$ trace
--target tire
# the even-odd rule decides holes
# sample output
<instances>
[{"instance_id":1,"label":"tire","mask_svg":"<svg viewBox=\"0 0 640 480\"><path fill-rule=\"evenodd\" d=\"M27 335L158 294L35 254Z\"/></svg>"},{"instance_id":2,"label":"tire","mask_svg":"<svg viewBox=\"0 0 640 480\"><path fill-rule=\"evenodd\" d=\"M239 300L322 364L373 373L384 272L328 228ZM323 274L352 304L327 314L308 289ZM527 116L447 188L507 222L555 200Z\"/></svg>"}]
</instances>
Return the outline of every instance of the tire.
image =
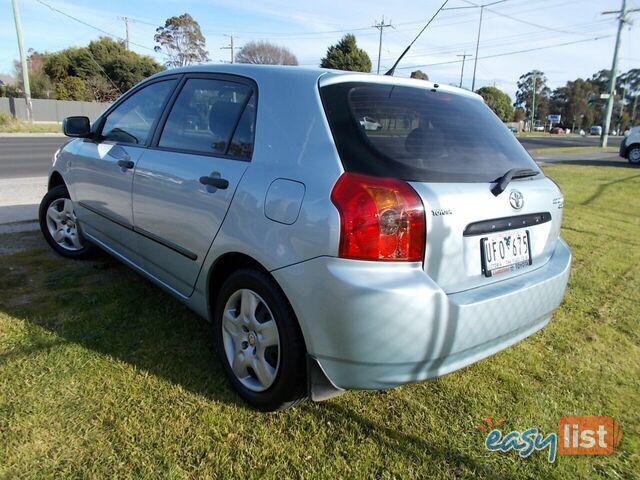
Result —
<instances>
[{"instance_id":1,"label":"tire","mask_svg":"<svg viewBox=\"0 0 640 480\"><path fill-rule=\"evenodd\" d=\"M271 411L284 410L306 399L306 347L294 313L283 293L273 279L265 273L253 268L242 268L229 276L223 284L218 295L213 322L217 353L233 388L249 405L261 411Z\"/></svg>"},{"instance_id":2,"label":"tire","mask_svg":"<svg viewBox=\"0 0 640 480\"><path fill-rule=\"evenodd\" d=\"M82 235L81 229L74 212L72 203L66 186L60 185L49 190L40 203L39 212L39 222L41 231L45 239L52 249L62 256L73 259L83 259L91 257L96 252L96 247L85 239ZM59 233L60 237L56 240L53 236ZM50 209L58 211L50 213Z\"/></svg>"},{"instance_id":3,"label":"tire","mask_svg":"<svg viewBox=\"0 0 640 480\"><path fill-rule=\"evenodd\" d=\"M640 145L633 145L627 152L627 158L630 163L634 165L640 165Z\"/></svg>"}]
</instances>

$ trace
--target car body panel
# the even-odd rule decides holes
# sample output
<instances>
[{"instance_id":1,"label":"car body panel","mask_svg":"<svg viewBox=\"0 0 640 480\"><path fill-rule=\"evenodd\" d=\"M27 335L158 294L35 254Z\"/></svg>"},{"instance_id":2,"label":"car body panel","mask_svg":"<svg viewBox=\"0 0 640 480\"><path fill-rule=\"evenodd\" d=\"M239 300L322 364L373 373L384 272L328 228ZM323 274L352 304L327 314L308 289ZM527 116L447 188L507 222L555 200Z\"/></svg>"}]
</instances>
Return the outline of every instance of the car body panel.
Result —
<instances>
[{"instance_id":1,"label":"car body panel","mask_svg":"<svg viewBox=\"0 0 640 480\"><path fill-rule=\"evenodd\" d=\"M249 164L245 162L194 154L149 149L138 163L134 174L133 207L134 229L140 233L139 248L145 260L145 267L150 273L173 287L184 295L190 295L193 290L196 280L212 242L221 226L237 187ZM200 183L199 177L211 175L229 180L229 188L219 189Z\"/></svg>"},{"instance_id":2,"label":"car body panel","mask_svg":"<svg viewBox=\"0 0 640 480\"><path fill-rule=\"evenodd\" d=\"M424 272L419 263L395 264L380 262L368 262L322 257L276 271L274 275L290 300L301 322L309 353L317 359L333 382L340 388L379 389L440 376L490 355L522 339L545 325L562 298L569 274L571 255L565 243L560 240L552 257L546 265L527 274L449 296Z\"/></svg>"}]
</instances>

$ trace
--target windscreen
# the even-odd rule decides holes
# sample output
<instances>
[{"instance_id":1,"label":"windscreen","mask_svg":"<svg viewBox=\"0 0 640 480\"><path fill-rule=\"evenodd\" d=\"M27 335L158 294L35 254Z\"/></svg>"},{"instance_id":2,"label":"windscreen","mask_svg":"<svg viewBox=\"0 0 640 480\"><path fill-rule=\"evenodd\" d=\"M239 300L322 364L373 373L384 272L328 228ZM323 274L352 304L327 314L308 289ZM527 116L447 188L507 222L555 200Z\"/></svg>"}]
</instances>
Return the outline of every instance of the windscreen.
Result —
<instances>
[{"instance_id":1,"label":"windscreen","mask_svg":"<svg viewBox=\"0 0 640 480\"><path fill-rule=\"evenodd\" d=\"M436 89L357 82L346 82L321 87L321 97L338 150L346 170L371 175L401 178L410 181L441 182L492 182L512 168L525 168L539 171L534 161L501 121L481 100Z\"/></svg>"}]
</instances>

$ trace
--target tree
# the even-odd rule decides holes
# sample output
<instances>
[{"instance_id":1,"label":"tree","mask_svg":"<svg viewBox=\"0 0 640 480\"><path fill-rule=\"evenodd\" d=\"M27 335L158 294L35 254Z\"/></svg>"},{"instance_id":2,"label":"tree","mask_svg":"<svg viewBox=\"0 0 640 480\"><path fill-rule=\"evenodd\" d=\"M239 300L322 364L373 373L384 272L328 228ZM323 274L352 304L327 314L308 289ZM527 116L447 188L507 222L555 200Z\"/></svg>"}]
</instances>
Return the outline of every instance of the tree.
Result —
<instances>
[{"instance_id":1,"label":"tree","mask_svg":"<svg viewBox=\"0 0 640 480\"><path fill-rule=\"evenodd\" d=\"M532 110L534 86L535 83L535 119L545 119L549 112L550 89L547 85L547 79L543 72L537 70L533 70L519 77L517 84L518 89L516 95L516 101L514 106L524 108L528 118L531 118Z\"/></svg>"},{"instance_id":2,"label":"tree","mask_svg":"<svg viewBox=\"0 0 640 480\"><path fill-rule=\"evenodd\" d=\"M518 122L523 121L526 117L526 115L524 109L520 107L518 107L514 109L512 119L513 122Z\"/></svg>"},{"instance_id":3,"label":"tree","mask_svg":"<svg viewBox=\"0 0 640 480\"><path fill-rule=\"evenodd\" d=\"M41 53L33 50L29 50L29 54L27 58L27 65L29 76L31 94L32 98L55 98L55 89L53 84L44 71L43 65L47 57L47 53ZM15 79L17 79L16 84L8 88L6 93L10 96L23 96L24 89L21 63L15 59L14 64Z\"/></svg>"},{"instance_id":4,"label":"tree","mask_svg":"<svg viewBox=\"0 0 640 480\"><path fill-rule=\"evenodd\" d=\"M43 63L45 72L54 84L56 92L60 92L67 100L86 100L89 93L93 100L108 102L114 100L121 94L145 78L162 70L163 67L150 57L140 55L126 49L124 42L104 37L89 43L88 47L70 48L46 56ZM66 81L70 76L79 79L84 83L85 89L76 88L76 80Z\"/></svg>"},{"instance_id":5,"label":"tree","mask_svg":"<svg viewBox=\"0 0 640 480\"><path fill-rule=\"evenodd\" d=\"M165 25L157 28L154 41L160 45L154 47L155 52L164 52L168 59L165 65L168 67L181 67L196 63L200 63L209 61L208 52L206 49L206 41L201 31L199 24L187 13L177 16L171 17L166 20Z\"/></svg>"},{"instance_id":6,"label":"tree","mask_svg":"<svg viewBox=\"0 0 640 480\"><path fill-rule=\"evenodd\" d=\"M428 82L429 78L428 75L420 70L416 70L416 71L411 72L410 78L425 80L427 80Z\"/></svg>"},{"instance_id":7,"label":"tree","mask_svg":"<svg viewBox=\"0 0 640 480\"><path fill-rule=\"evenodd\" d=\"M631 70L620 76L620 80L626 91L627 104L629 105L629 124L633 125L637 124L637 119L640 112L639 100L640 94L640 68L631 69Z\"/></svg>"},{"instance_id":8,"label":"tree","mask_svg":"<svg viewBox=\"0 0 640 480\"><path fill-rule=\"evenodd\" d=\"M92 93L83 80L78 77L72 76L68 76L56 84L55 89L57 98L61 100L71 100L90 101L94 99Z\"/></svg>"},{"instance_id":9,"label":"tree","mask_svg":"<svg viewBox=\"0 0 640 480\"><path fill-rule=\"evenodd\" d=\"M325 56L321 61L321 67L340 70L366 72L371 72L371 61L367 53L363 50L357 47L356 39L353 34L346 34L337 44L329 47Z\"/></svg>"},{"instance_id":10,"label":"tree","mask_svg":"<svg viewBox=\"0 0 640 480\"><path fill-rule=\"evenodd\" d=\"M477 90L476 93L482 96L489 108L504 122L511 121L514 111L512 104L512 101L508 94L493 86L486 86Z\"/></svg>"},{"instance_id":11,"label":"tree","mask_svg":"<svg viewBox=\"0 0 640 480\"><path fill-rule=\"evenodd\" d=\"M599 93L598 88L592 81L579 78L573 81L568 81L565 86L555 89L551 96L551 107L554 113L561 114L563 122L566 126L585 129L590 127L598 117L594 116L598 113L594 110L593 103L594 99L598 97Z\"/></svg>"},{"instance_id":12,"label":"tree","mask_svg":"<svg viewBox=\"0 0 640 480\"><path fill-rule=\"evenodd\" d=\"M295 55L287 48L264 41L251 41L244 45L236 55L235 59L237 63L254 64L285 65L298 65L298 61Z\"/></svg>"}]
</instances>

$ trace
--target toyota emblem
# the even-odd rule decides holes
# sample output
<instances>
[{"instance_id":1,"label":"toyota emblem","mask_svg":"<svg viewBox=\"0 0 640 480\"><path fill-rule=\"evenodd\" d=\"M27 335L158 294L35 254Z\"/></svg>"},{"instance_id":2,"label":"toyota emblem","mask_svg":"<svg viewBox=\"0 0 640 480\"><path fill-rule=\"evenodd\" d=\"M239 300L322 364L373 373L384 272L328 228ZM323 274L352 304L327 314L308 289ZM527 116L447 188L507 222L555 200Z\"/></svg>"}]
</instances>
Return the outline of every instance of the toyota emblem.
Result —
<instances>
[{"instance_id":1,"label":"toyota emblem","mask_svg":"<svg viewBox=\"0 0 640 480\"><path fill-rule=\"evenodd\" d=\"M524 198L521 192L517 190L512 190L509 196L509 200L511 205L515 210L519 210L523 207L524 203Z\"/></svg>"}]
</instances>

